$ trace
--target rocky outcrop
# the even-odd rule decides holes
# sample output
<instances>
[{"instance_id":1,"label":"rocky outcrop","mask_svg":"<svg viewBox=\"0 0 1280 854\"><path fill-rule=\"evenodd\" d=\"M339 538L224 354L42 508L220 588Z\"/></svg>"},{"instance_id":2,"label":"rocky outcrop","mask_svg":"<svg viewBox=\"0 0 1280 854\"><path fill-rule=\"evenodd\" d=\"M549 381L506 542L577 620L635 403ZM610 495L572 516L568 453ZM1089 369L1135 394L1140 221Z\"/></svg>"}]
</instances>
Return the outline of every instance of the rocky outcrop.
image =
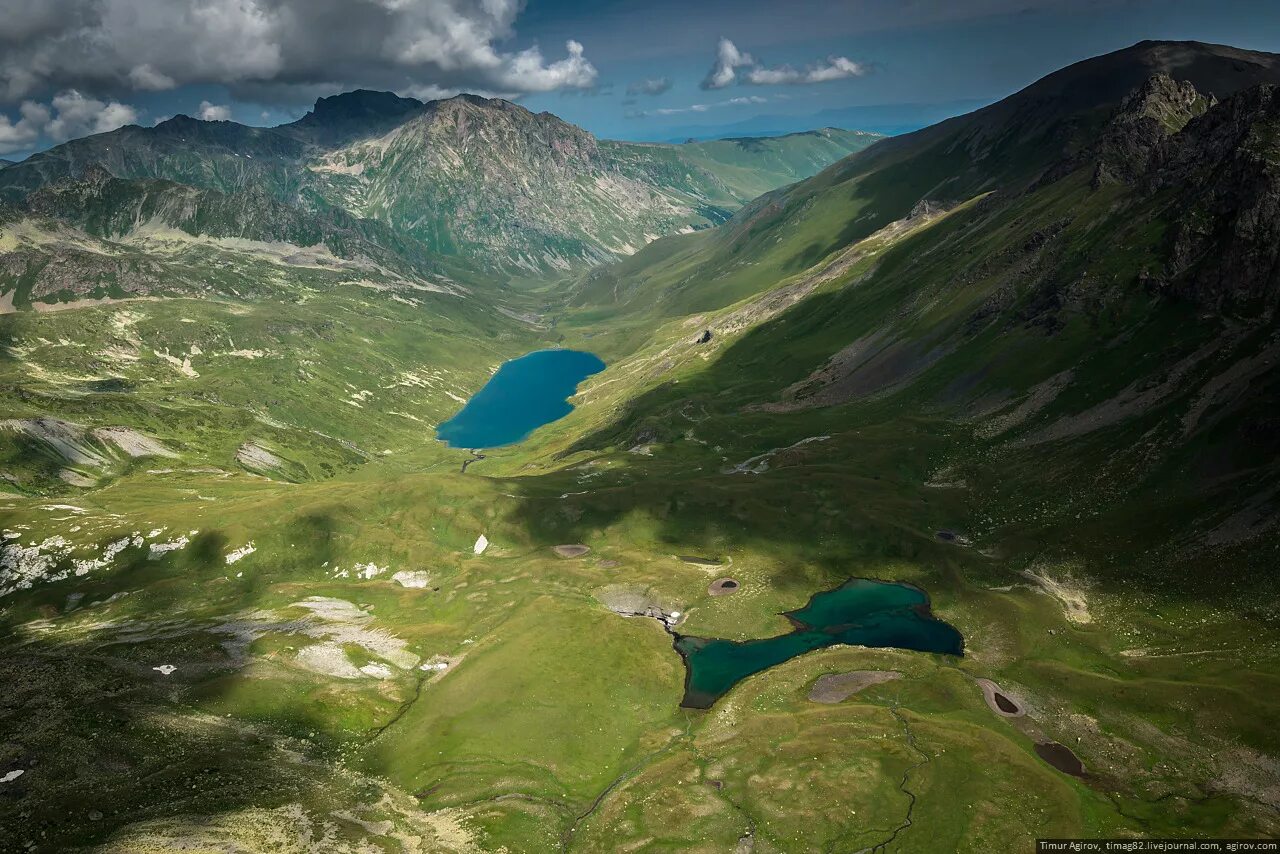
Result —
<instances>
[{"instance_id":1,"label":"rocky outcrop","mask_svg":"<svg viewBox=\"0 0 1280 854\"><path fill-rule=\"evenodd\" d=\"M1178 132L1193 118L1202 114L1216 102L1212 95L1202 96L1189 81L1177 81L1165 74L1156 74L1124 99L1100 135L1099 141L1090 153L1094 162L1093 187L1116 182L1132 183L1148 173L1154 160L1159 160L1162 145L1169 136Z\"/></svg>"},{"instance_id":2,"label":"rocky outcrop","mask_svg":"<svg viewBox=\"0 0 1280 854\"><path fill-rule=\"evenodd\" d=\"M1175 200L1169 207L1173 220L1167 231L1167 262L1161 274L1150 282L1158 289L1206 306L1221 308L1231 305L1270 311L1280 299L1280 86L1262 85L1238 93L1191 122L1160 146L1157 162L1149 175L1150 192L1172 194Z\"/></svg>"},{"instance_id":3,"label":"rocky outcrop","mask_svg":"<svg viewBox=\"0 0 1280 854\"><path fill-rule=\"evenodd\" d=\"M1124 99L1104 126L1094 144L1045 173L1039 187L1089 166L1094 189L1123 184L1135 193L1126 201L1139 217L1152 218L1164 232L1160 265L1139 275L1146 289L1218 310L1231 306L1270 310L1280 295L1280 100L1276 84L1260 84L1237 92L1222 101L1166 74L1156 74Z\"/></svg>"}]
</instances>

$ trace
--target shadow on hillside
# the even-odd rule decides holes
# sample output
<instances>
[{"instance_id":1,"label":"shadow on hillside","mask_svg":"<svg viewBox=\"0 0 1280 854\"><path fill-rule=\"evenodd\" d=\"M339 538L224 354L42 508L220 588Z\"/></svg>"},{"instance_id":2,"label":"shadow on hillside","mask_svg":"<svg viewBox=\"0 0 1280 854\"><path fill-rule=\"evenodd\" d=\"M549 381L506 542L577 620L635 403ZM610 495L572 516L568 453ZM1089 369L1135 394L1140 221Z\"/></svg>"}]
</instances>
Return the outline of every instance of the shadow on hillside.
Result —
<instances>
[{"instance_id":1,"label":"shadow on hillside","mask_svg":"<svg viewBox=\"0 0 1280 854\"><path fill-rule=\"evenodd\" d=\"M244 662L230 635L212 629L208 618L185 622L188 610L220 606L229 584L237 585L226 614L253 611L262 601L271 581L227 580L227 538L217 531L195 536L187 548L151 562L145 549L128 549L112 570L65 582L45 584L7 597L0 627L0 776L23 772L0 787L0 850L64 851L104 843L125 825L181 817L198 833L204 817L306 801L325 785L326 765L299 761L297 751L325 751L324 736L307 748L298 738L331 729L322 708L296 702L271 705L270 724L254 725L200 710L243 703L245 694L265 689L230 678ZM322 514L299 518L301 529L312 531L316 545L304 559L328 554L333 522ZM165 664L177 667L169 675L155 669ZM69 590L84 596L68 600Z\"/></svg>"}]
</instances>

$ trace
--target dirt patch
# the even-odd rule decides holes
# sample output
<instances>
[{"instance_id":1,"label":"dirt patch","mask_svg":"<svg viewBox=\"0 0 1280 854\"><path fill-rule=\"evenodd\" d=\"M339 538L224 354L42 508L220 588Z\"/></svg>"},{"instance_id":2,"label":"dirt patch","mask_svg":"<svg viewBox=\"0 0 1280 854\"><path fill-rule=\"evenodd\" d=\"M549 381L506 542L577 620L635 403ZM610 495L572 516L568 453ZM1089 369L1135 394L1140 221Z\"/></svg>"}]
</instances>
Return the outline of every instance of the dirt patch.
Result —
<instances>
[{"instance_id":1,"label":"dirt patch","mask_svg":"<svg viewBox=\"0 0 1280 854\"><path fill-rule=\"evenodd\" d=\"M617 568L621 564L615 560L602 560L597 564L598 568L607 569Z\"/></svg>"},{"instance_id":2,"label":"dirt patch","mask_svg":"<svg viewBox=\"0 0 1280 854\"><path fill-rule=\"evenodd\" d=\"M1083 764L1070 748L1058 742L1044 742L1036 744L1034 748L1037 755L1056 769L1072 776L1082 777L1086 774Z\"/></svg>"},{"instance_id":3,"label":"dirt patch","mask_svg":"<svg viewBox=\"0 0 1280 854\"><path fill-rule=\"evenodd\" d=\"M95 429L92 433L93 437L101 442L113 444L131 457L156 456L174 458L178 455L158 441L126 427L107 427Z\"/></svg>"},{"instance_id":4,"label":"dirt patch","mask_svg":"<svg viewBox=\"0 0 1280 854\"><path fill-rule=\"evenodd\" d=\"M583 544L563 544L554 546L552 550L559 557L569 559L581 557L585 555L591 551L590 547Z\"/></svg>"},{"instance_id":5,"label":"dirt patch","mask_svg":"<svg viewBox=\"0 0 1280 854\"><path fill-rule=\"evenodd\" d=\"M100 468L105 467L109 462L100 452L88 445L86 429L80 425L54 418L43 417L23 420L13 419L0 421L0 430L20 433L47 446L69 464Z\"/></svg>"},{"instance_id":6,"label":"dirt patch","mask_svg":"<svg viewBox=\"0 0 1280 854\"><path fill-rule=\"evenodd\" d=\"M714 558L691 555L677 555L676 557L683 562L705 567L718 567L724 565L722 561Z\"/></svg>"},{"instance_id":7,"label":"dirt patch","mask_svg":"<svg viewBox=\"0 0 1280 854\"><path fill-rule=\"evenodd\" d=\"M724 473L734 474L735 473L762 474L769 469L771 460L776 456L798 448L811 443L827 441L832 437L828 435L819 435L803 439L784 447L774 448L762 454L750 458L743 462L723 470Z\"/></svg>"},{"instance_id":8,"label":"dirt patch","mask_svg":"<svg viewBox=\"0 0 1280 854\"><path fill-rule=\"evenodd\" d=\"M1055 579L1042 570L1027 569L1022 571L1022 575L1033 581L1044 591L1059 601L1068 620L1078 624L1086 624L1092 622L1092 616L1088 609L1088 602L1080 586L1068 576L1062 575Z\"/></svg>"},{"instance_id":9,"label":"dirt patch","mask_svg":"<svg viewBox=\"0 0 1280 854\"><path fill-rule=\"evenodd\" d=\"M1021 717L1026 715L1025 705L990 679L976 679L977 683L981 689L985 700L989 708L998 715L1005 717Z\"/></svg>"},{"instance_id":10,"label":"dirt patch","mask_svg":"<svg viewBox=\"0 0 1280 854\"><path fill-rule=\"evenodd\" d=\"M807 697L810 701L827 704L839 703L851 696L869 687L902 678L902 674L897 671L874 671L861 670L835 674L827 674L820 677L813 684Z\"/></svg>"},{"instance_id":11,"label":"dirt patch","mask_svg":"<svg viewBox=\"0 0 1280 854\"><path fill-rule=\"evenodd\" d=\"M709 595L714 596L723 596L730 595L736 592L740 589L740 584L736 579L725 577L716 580L709 585L708 590Z\"/></svg>"},{"instance_id":12,"label":"dirt patch","mask_svg":"<svg viewBox=\"0 0 1280 854\"><path fill-rule=\"evenodd\" d=\"M266 448L254 442L246 442L239 447L236 454L236 459L239 464L248 470L260 473L274 473L284 467L284 461Z\"/></svg>"}]
</instances>

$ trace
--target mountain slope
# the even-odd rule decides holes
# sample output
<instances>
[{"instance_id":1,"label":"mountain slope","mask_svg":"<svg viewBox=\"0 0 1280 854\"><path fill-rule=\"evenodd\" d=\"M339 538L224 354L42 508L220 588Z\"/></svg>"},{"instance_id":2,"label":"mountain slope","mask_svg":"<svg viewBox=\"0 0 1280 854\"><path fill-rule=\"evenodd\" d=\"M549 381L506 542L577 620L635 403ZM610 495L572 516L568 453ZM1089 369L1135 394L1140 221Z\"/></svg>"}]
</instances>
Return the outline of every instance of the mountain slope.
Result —
<instances>
[{"instance_id":1,"label":"mountain slope","mask_svg":"<svg viewBox=\"0 0 1280 854\"><path fill-rule=\"evenodd\" d=\"M1189 82L1202 96L1220 99L1256 83L1280 80L1280 56L1196 43L1144 42L1130 48L1070 66L993 105L910 134L886 139L831 166L811 179L761 196L735 215L727 227L653 246L617 267L591 271L582 282L582 303L633 303L636 309L659 300L675 312L717 307L772 286L781 278L798 273L905 217L923 200L948 207L987 192L1016 193L1031 186L1049 171L1069 166L1096 138L1122 100L1154 74L1167 70L1173 80Z\"/></svg>"},{"instance_id":2,"label":"mountain slope","mask_svg":"<svg viewBox=\"0 0 1280 854\"><path fill-rule=\"evenodd\" d=\"M458 261L444 261L411 238L395 233L380 223L359 219L337 208L311 214L254 191L227 194L154 179L117 179L99 167L90 167L80 179L60 182L37 191L6 212L0 222L0 290L15 307L85 298L213 293L246 295L280 289L276 274L258 275L271 269L326 270L341 280L372 280L387 288L459 290L462 282L483 286L484 279Z\"/></svg>"},{"instance_id":3,"label":"mountain slope","mask_svg":"<svg viewBox=\"0 0 1280 854\"><path fill-rule=\"evenodd\" d=\"M1212 542L1238 549L1263 528L1213 534L1235 514L1274 513L1278 452L1269 427L1278 398L1275 310L1280 300L1280 122L1277 118L1278 57L1209 46L1145 44L1061 71L999 104L908 137L885 141L794 187L766 196L714 232L660 241L625 262L589 273L578 296L584 325L613 310L645 330L669 317L710 330L710 344L662 340L668 371L697 355L715 360L676 386L658 383L613 426L581 442L580 448L666 437L690 405L724 425L750 412L779 431L821 432L846 414L869 408L885 419L922 411L946 420L973 442L956 456L1002 460L1009 480L990 494L990 517L1018 518L1012 503L1040 492L1030 472L1055 485L1054 507L1089 505L1100 525L1135 506L1159 506L1186 527L1176 536L1166 530L1151 543L1169 561ZM634 354L634 364L652 366L656 344ZM1141 76L1164 66L1187 76ZM1080 459L1095 460L1095 471L1080 471Z\"/></svg>"}]
</instances>

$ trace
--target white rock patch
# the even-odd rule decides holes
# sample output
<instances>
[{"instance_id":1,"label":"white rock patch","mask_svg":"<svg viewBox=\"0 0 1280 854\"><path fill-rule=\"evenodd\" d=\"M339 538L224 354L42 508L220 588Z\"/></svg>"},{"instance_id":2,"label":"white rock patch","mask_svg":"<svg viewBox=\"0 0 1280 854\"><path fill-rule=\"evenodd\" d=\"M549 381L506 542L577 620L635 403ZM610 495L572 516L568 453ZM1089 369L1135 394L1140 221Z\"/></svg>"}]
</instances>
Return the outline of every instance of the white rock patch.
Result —
<instances>
[{"instance_id":1,"label":"white rock patch","mask_svg":"<svg viewBox=\"0 0 1280 854\"><path fill-rule=\"evenodd\" d=\"M149 544L148 560L155 560L169 552L185 548L190 542L189 536L185 535L181 535L174 539L167 542ZM191 536L198 532L192 531Z\"/></svg>"},{"instance_id":2,"label":"white rock patch","mask_svg":"<svg viewBox=\"0 0 1280 854\"><path fill-rule=\"evenodd\" d=\"M397 572L391 576L392 580L406 588L420 589L428 586L430 582L430 577L428 573L421 571L402 571Z\"/></svg>"},{"instance_id":3,"label":"white rock patch","mask_svg":"<svg viewBox=\"0 0 1280 854\"><path fill-rule=\"evenodd\" d=\"M256 551L256 547L253 541L249 541L246 545L232 551L225 556L225 563L229 565L233 564Z\"/></svg>"}]
</instances>

